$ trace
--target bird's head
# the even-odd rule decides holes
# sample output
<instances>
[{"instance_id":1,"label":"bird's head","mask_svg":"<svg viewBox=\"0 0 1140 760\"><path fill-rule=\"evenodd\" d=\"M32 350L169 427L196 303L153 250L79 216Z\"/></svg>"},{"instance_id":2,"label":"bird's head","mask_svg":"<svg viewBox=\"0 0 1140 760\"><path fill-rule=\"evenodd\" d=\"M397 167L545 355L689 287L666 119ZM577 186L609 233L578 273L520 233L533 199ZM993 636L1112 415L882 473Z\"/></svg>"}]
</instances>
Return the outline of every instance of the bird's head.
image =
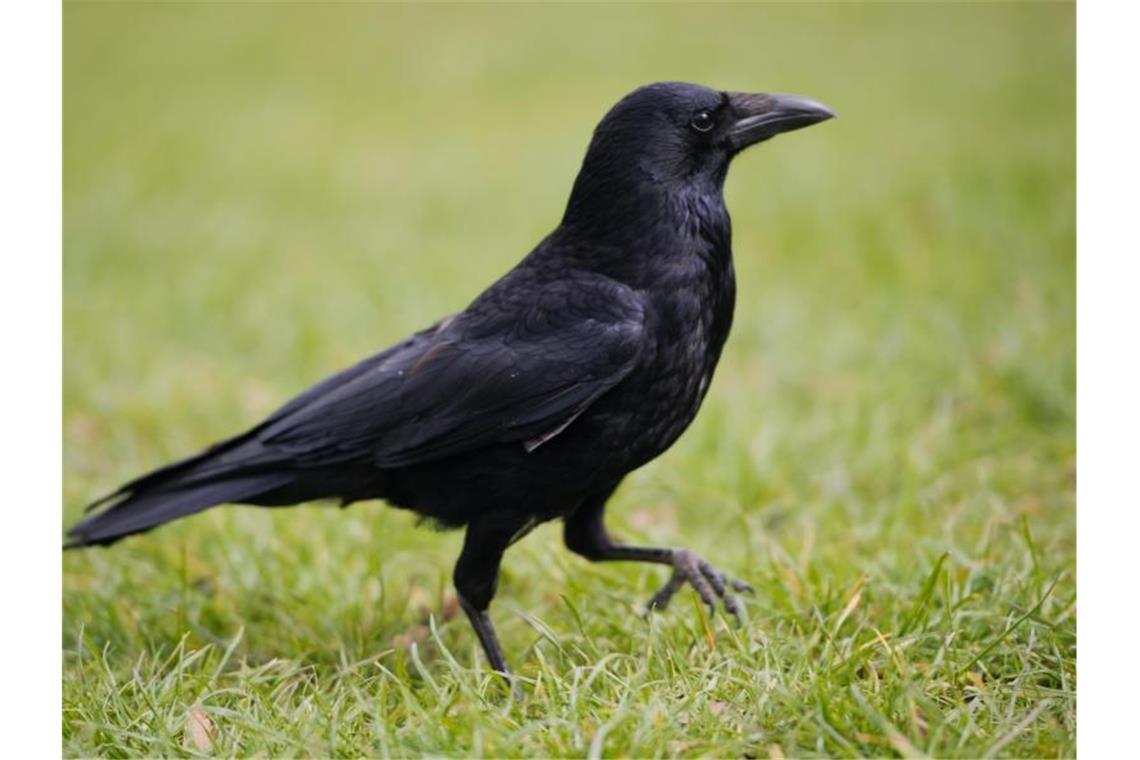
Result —
<instances>
[{"instance_id":1,"label":"bird's head","mask_svg":"<svg viewBox=\"0 0 1140 760\"><path fill-rule=\"evenodd\" d=\"M822 104L803 97L781 94L726 92L688 83L669 82L646 85L628 94L608 111L596 128L575 187L579 202L601 194L631 193L633 185L666 187L695 186L720 190L731 159L746 148L784 132L795 130L832 118L835 114Z\"/></svg>"}]
</instances>

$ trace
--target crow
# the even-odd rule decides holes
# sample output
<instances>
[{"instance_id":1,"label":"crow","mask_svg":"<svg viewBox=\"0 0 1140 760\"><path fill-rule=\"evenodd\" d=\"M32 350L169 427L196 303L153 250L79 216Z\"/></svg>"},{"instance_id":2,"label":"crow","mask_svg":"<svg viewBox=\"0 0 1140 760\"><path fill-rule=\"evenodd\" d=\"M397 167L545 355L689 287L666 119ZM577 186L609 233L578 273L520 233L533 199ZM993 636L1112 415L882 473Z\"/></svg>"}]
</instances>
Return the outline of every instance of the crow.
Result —
<instances>
[{"instance_id":1,"label":"crow","mask_svg":"<svg viewBox=\"0 0 1140 760\"><path fill-rule=\"evenodd\" d=\"M729 162L744 149L779 134L821 122L835 115L822 104L799 96L720 91L688 83L668 82L645 85L622 98L601 120L593 135L560 224L513 268L460 311L306 390L248 431L132 480L88 508L104 507L69 529L69 548L107 544L222 503L279 506L322 499L382 499L443 526L467 529L453 577L458 598L494 670L508 676L508 665L488 613L505 550L540 523L562 518L566 548L592 561L623 560L670 565L673 575L647 604L658 610L687 582L713 612L719 597L728 613L739 613L734 591L748 590L690 550L627 545L610 538L602 519L606 503L626 474L664 453L692 422L709 386L731 326L735 296L730 220L722 194Z\"/></svg>"}]
</instances>

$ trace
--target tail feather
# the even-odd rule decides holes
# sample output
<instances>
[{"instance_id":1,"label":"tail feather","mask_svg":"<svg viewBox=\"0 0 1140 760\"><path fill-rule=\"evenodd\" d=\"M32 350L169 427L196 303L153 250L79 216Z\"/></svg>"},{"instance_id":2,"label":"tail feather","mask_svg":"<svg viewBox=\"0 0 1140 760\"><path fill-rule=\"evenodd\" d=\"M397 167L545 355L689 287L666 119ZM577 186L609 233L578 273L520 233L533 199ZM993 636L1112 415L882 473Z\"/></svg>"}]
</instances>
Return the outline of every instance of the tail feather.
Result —
<instances>
[{"instance_id":1,"label":"tail feather","mask_svg":"<svg viewBox=\"0 0 1140 760\"><path fill-rule=\"evenodd\" d=\"M194 455L177 460L143 474L123 484L116 490L101 497L87 505L84 511L90 512L133 493L137 493L167 484L176 478L185 478L192 474L200 474L215 467L228 464L227 460L234 458L247 461L257 459L256 454L252 455L246 450L260 446L251 438L252 431L217 443Z\"/></svg>"},{"instance_id":2,"label":"tail feather","mask_svg":"<svg viewBox=\"0 0 1140 760\"><path fill-rule=\"evenodd\" d=\"M109 544L129 535L146 531L169 521L196 513L216 504L242 501L290 483L294 477L288 473L265 473L227 478L203 484L154 489L130 494L104 511L90 516L68 530L71 539L65 548Z\"/></svg>"},{"instance_id":3,"label":"tail feather","mask_svg":"<svg viewBox=\"0 0 1140 760\"><path fill-rule=\"evenodd\" d=\"M64 548L109 544L128 535L143 532L169 521L198 512L221 503L256 500L258 496L288 486L294 481L296 474L285 467L256 442L232 440L212 448L196 456L165 466L133 480L88 507L88 511L100 506L106 507L101 511L90 515L68 530L69 541Z\"/></svg>"}]
</instances>

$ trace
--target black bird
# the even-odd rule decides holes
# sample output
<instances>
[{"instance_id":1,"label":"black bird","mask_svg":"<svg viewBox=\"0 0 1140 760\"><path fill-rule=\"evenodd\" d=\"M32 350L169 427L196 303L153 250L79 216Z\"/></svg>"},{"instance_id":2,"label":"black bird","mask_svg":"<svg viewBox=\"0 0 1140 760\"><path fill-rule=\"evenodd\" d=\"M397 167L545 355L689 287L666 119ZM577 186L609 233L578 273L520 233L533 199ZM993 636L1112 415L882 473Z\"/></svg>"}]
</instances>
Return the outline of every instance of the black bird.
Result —
<instances>
[{"instance_id":1,"label":"black bird","mask_svg":"<svg viewBox=\"0 0 1140 760\"><path fill-rule=\"evenodd\" d=\"M561 222L531 253L463 310L308 389L247 432L130 481L91 507L106 507L69 529L70 547L104 545L224 502L271 506L332 498L345 502L380 498L445 526L466 527L465 542L453 573L458 596L495 671L509 670L488 614L504 551L539 523L561 517L566 547L590 560L646 561L672 566L672 576L648 604L659 609L687 582L713 610L718 596L730 613L738 612L732 591L745 589L689 550L625 545L609 537L602 520L606 501L626 474L663 453L692 422L708 388L731 325L735 295L730 221L721 192L730 160L748 146L834 116L818 102L794 96L724 92L686 83L657 83L639 88L616 103L596 128Z\"/></svg>"}]
</instances>

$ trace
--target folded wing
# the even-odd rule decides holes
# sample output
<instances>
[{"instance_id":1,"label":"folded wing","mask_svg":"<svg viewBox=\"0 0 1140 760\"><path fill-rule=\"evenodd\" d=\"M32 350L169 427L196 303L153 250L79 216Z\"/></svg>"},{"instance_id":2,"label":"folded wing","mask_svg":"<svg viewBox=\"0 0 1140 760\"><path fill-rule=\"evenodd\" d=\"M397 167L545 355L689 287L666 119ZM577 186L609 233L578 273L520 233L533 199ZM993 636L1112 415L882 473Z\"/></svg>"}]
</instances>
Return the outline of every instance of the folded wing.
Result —
<instances>
[{"instance_id":1,"label":"folded wing","mask_svg":"<svg viewBox=\"0 0 1140 760\"><path fill-rule=\"evenodd\" d=\"M641 351L644 317L640 301L631 290L609 280L591 279L513 290L529 296L504 303L492 290L460 316L384 355L345 381L298 404L287 405L256 433L259 442L304 466L357 462L390 468L433 460L494 443L516 442L532 450L558 434L597 399L621 381L633 368Z\"/></svg>"}]
</instances>

